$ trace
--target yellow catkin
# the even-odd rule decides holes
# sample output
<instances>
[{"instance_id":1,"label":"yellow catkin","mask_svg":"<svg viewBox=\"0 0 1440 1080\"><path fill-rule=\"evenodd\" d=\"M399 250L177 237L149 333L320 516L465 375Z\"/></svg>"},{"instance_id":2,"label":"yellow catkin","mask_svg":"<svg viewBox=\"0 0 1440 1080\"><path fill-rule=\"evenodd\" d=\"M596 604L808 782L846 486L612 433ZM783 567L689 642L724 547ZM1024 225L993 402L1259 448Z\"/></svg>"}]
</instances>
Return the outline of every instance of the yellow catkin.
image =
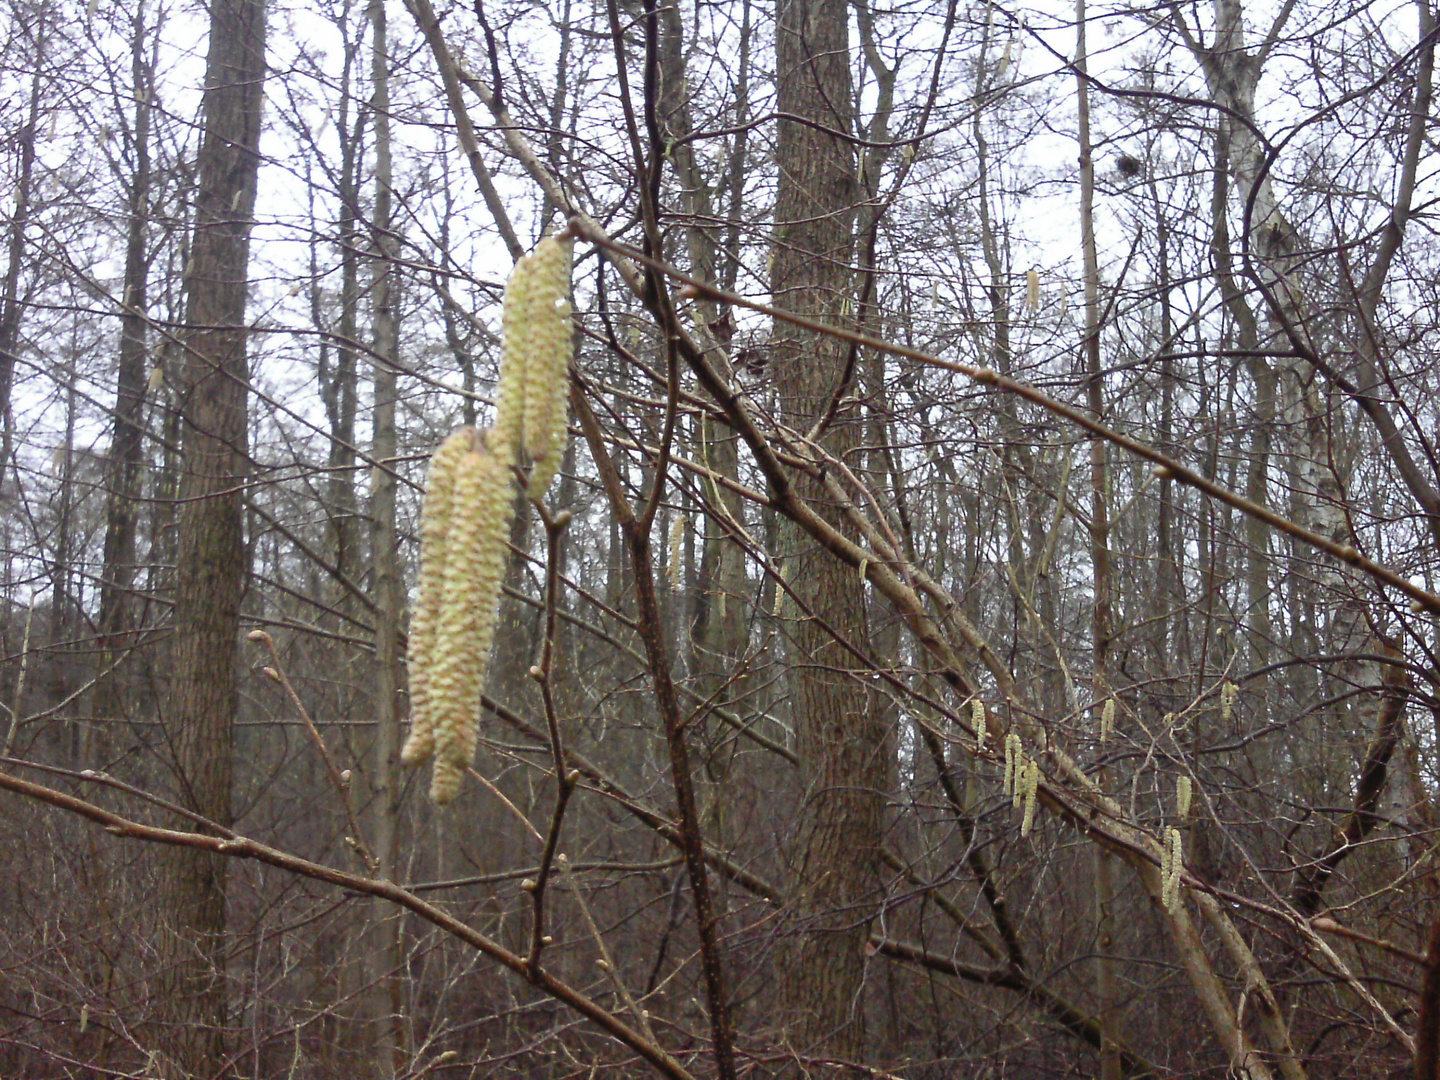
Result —
<instances>
[{"instance_id":1,"label":"yellow catkin","mask_svg":"<svg viewBox=\"0 0 1440 1080\"><path fill-rule=\"evenodd\" d=\"M454 488L442 602L436 626L429 688L433 722L437 768L432 780L431 798L441 806L458 792L458 776L473 760L477 735L479 701L498 616L499 599L507 562L507 541L514 502L508 458L493 451L484 436L459 464Z\"/></svg>"},{"instance_id":2,"label":"yellow catkin","mask_svg":"<svg viewBox=\"0 0 1440 1080\"><path fill-rule=\"evenodd\" d=\"M1234 705L1239 693L1238 686L1227 678L1221 685L1221 718L1223 722L1228 724L1232 718Z\"/></svg>"},{"instance_id":3,"label":"yellow catkin","mask_svg":"<svg viewBox=\"0 0 1440 1080\"><path fill-rule=\"evenodd\" d=\"M475 437L474 429L462 428L451 434L433 455L428 472L421 521L422 546L419 594L409 629L407 662L409 678L411 732L401 752L401 760L408 765L418 765L431 757L435 748L429 689L435 631L441 605L456 471L460 460L473 449Z\"/></svg>"},{"instance_id":4,"label":"yellow catkin","mask_svg":"<svg viewBox=\"0 0 1440 1080\"><path fill-rule=\"evenodd\" d=\"M464 766L451 759L437 756L432 767L431 783L429 791L432 801L439 806L445 806L456 797L461 789L465 772Z\"/></svg>"},{"instance_id":5,"label":"yellow catkin","mask_svg":"<svg viewBox=\"0 0 1440 1080\"><path fill-rule=\"evenodd\" d=\"M1005 795L1011 795L1016 785L1016 774L1018 766L1023 759L1021 753L1021 742L1018 734L1012 731L1007 734L1005 742L1005 769L1002 790Z\"/></svg>"},{"instance_id":6,"label":"yellow catkin","mask_svg":"<svg viewBox=\"0 0 1440 1080\"><path fill-rule=\"evenodd\" d=\"M534 295L535 267L533 256L524 256L516 263L507 282L502 309L503 350L495 399L497 417L491 431L491 441L498 452L514 461L523 445L526 385L526 369L531 353L527 346L528 334L527 324L533 313L532 299Z\"/></svg>"},{"instance_id":7,"label":"yellow catkin","mask_svg":"<svg viewBox=\"0 0 1440 1080\"><path fill-rule=\"evenodd\" d=\"M1038 790L1040 774L1040 768L1038 762L1031 760L1026 768L1024 790L1024 808L1021 832L1022 838L1029 836L1034 824L1038 800Z\"/></svg>"},{"instance_id":8,"label":"yellow catkin","mask_svg":"<svg viewBox=\"0 0 1440 1080\"><path fill-rule=\"evenodd\" d=\"M1168 830L1161 836L1161 854L1160 863L1161 895L1162 901L1168 908L1168 893L1171 874L1172 850L1169 841L1169 834Z\"/></svg>"},{"instance_id":9,"label":"yellow catkin","mask_svg":"<svg viewBox=\"0 0 1440 1080\"><path fill-rule=\"evenodd\" d=\"M1102 708L1100 731L1100 742L1106 742L1113 735L1116 711L1116 703L1114 697L1107 699Z\"/></svg>"},{"instance_id":10,"label":"yellow catkin","mask_svg":"<svg viewBox=\"0 0 1440 1080\"><path fill-rule=\"evenodd\" d=\"M1020 809L1025 798L1029 779L1030 762L1023 752L1017 752L1015 771L1012 783L1012 809Z\"/></svg>"},{"instance_id":11,"label":"yellow catkin","mask_svg":"<svg viewBox=\"0 0 1440 1080\"><path fill-rule=\"evenodd\" d=\"M1038 272L1032 268L1027 274L1027 285L1026 308L1031 313L1038 312L1040 305L1040 282Z\"/></svg>"},{"instance_id":12,"label":"yellow catkin","mask_svg":"<svg viewBox=\"0 0 1440 1080\"><path fill-rule=\"evenodd\" d=\"M1167 909L1174 911L1179 907L1181 881L1183 868L1182 838L1179 830L1173 827L1168 830L1166 839L1168 876L1162 874L1162 899Z\"/></svg>"},{"instance_id":13,"label":"yellow catkin","mask_svg":"<svg viewBox=\"0 0 1440 1080\"><path fill-rule=\"evenodd\" d=\"M976 746L977 752L983 752L985 747L988 725L985 704L978 698L973 698L971 704L971 717L972 725L976 739Z\"/></svg>"},{"instance_id":14,"label":"yellow catkin","mask_svg":"<svg viewBox=\"0 0 1440 1080\"><path fill-rule=\"evenodd\" d=\"M564 450L572 336L569 293L573 241L553 235L542 240L531 254L518 261L507 285L502 318L505 343L497 401L495 447L503 456L507 447L512 462L521 449L531 462L528 490L532 499L541 497L558 470Z\"/></svg>"},{"instance_id":15,"label":"yellow catkin","mask_svg":"<svg viewBox=\"0 0 1440 1080\"><path fill-rule=\"evenodd\" d=\"M1177 816L1182 820L1188 818L1192 803L1193 789L1192 778L1187 775L1182 775L1177 780L1177 796L1176 800Z\"/></svg>"},{"instance_id":16,"label":"yellow catkin","mask_svg":"<svg viewBox=\"0 0 1440 1080\"><path fill-rule=\"evenodd\" d=\"M672 520L669 532L667 574L671 588L678 588L681 583L683 565L683 544L685 532L688 522L688 517L680 513Z\"/></svg>"}]
</instances>

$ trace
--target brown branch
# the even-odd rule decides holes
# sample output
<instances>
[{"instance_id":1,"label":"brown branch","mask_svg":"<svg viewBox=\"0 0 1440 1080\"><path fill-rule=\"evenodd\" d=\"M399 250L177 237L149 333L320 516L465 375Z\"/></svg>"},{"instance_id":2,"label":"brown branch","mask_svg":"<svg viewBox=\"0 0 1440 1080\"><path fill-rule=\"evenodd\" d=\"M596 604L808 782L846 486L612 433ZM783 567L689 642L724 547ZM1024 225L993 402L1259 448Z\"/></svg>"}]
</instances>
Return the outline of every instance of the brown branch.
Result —
<instances>
[{"instance_id":1,"label":"brown branch","mask_svg":"<svg viewBox=\"0 0 1440 1080\"><path fill-rule=\"evenodd\" d=\"M1297 875L1291 903L1300 916L1308 919L1319 911L1326 884L1339 866L1358 846L1380 821L1375 812L1386 779L1389 762L1399 739L1404 708L1411 682L1408 670L1397 665L1386 665L1382 675L1384 686L1380 713L1363 761L1352 807L1337 830L1336 838L1328 850L1316 855Z\"/></svg>"},{"instance_id":2,"label":"brown branch","mask_svg":"<svg viewBox=\"0 0 1440 1080\"><path fill-rule=\"evenodd\" d=\"M617 470L606 452L600 426L583 393L572 383L571 398L607 495L625 538L634 580L640 633L646 654L655 697L663 721L679 818L679 835L694 905L717 1072L722 1080L735 1080L734 1035L721 958L718 925L708 882L705 853L684 732L684 719L674 686L654 582L649 535L652 516L636 517L627 499ZM664 477L656 473L650 506L657 504Z\"/></svg>"},{"instance_id":3,"label":"brown branch","mask_svg":"<svg viewBox=\"0 0 1440 1080\"><path fill-rule=\"evenodd\" d=\"M527 965L538 969L542 948L551 941L544 933L544 903L546 888L569 801L581 775L567 766L563 742L554 701L552 679L556 638L561 544L563 531L572 518L568 510L551 517L537 497L535 503L547 532L546 591L546 626L540 662L528 672L540 686L557 786L557 792L550 825L545 838L538 874L521 885L530 894L532 902L532 933Z\"/></svg>"},{"instance_id":4,"label":"brown branch","mask_svg":"<svg viewBox=\"0 0 1440 1080\"><path fill-rule=\"evenodd\" d=\"M687 275L670 265L613 240L605 232L578 215L572 219L572 230L584 239L653 270L659 271L715 300L743 307L813 332L829 334L854 343L969 377L978 383L1018 396L1155 465L1167 478L1186 485L1313 548L1323 552L1410 597L1419 610L1440 615L1440 596L1416 585L1389 567L1376 563L1352 547L1333 541L1221 486L1143 442L1112 429L1082 411L1057 400L1035 388L988 368L944 359L918 349L847 330L748 299ZM751 422L740 430L752 447L765 441ZM722 394L716 397L724 404L734 395Z\"/></svg>"},{"instance_id":5,"label":"brown branch","mask_svg":"<svg viewBox=\"0 0 1440 1080\"><path fill-rule=\"evenodd\" d=\"M967 981L1009 989L1030 1000L1059 1023L1070 1033L1097 1050L1102 1046L1101 1026L1090 1016L1067 1000L1013 968L990 968L963 963L902 942L872 937L870 945L878 953ZM1160 1072L1146 1060L1127 1048L1117 1047L1121 1057L1124 1075L1134 1077L1156 1077Z\"/></svg>"},{"instance_id":6,"label":"brown branch","mask_svg":"<svg viewBox=\"0 0 1440 1080\"><path fill-rule=\"evenodd\" d=\"M1420 998L1415 1033L1415 1080L1440 1080L1440 914L1436 915L1430 931L1426 954L1424 978Z\"/></svg>"},{"instance_id":7,"label":"brown branch","mask_svg":"<svg viewBox=\"0 0 1440 1080\"><path fill-rule=\"evenodd\" d=\"M693 1074L674 1056L579 991L544 971L531 969L525 961L440 908L392 882L354 874L316 863L242 836L219 837L146 825L129 819L80 798L0 772L0 788L83 817L119 837L207 851L228 857L251 859L297 875L389 901L455 937L586 1018L645 1059L657 1072L674 1080L695 1080Z\"/></svg>"}]
</instances>

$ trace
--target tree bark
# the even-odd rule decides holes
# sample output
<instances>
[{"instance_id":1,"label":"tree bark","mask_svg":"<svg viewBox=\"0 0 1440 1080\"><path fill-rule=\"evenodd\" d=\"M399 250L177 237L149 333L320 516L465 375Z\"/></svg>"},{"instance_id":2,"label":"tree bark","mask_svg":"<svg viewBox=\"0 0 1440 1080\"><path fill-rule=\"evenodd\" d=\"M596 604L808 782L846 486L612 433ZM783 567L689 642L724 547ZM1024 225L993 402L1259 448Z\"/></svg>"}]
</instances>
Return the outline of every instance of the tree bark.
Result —
<instances>
[{"instance_id":1,"label":"tree bark","mask_svg":"<svg viewBox=\"0 0 1440 1080\"><path fill-rule=\"evenodd\" d=\"M396 503L398 327L393 283L392 184L388 47L384 0L370 0L367 13L372 27L372 120L375 137L374 275L372 291L374 355L373 465L371 491L372 545L375 614L375 702L377 733L373 751L374 841L382 878L395 881L398 857L400 710L400 621L404 600L397 539ZM376 933L368 953L374 1047L374 1074L378 1080L388 1080L402 1070L402 1049L399 921L389 904L377 900L374 906Z\"/></svg>"},{"instance_id":2,"label":"tree bark","mask_svg":"<svg viewBox=\"0 0 1440 1080\"><path fill-rule=\"evenodd\" d=\"M858 574L811 543L798 528L787 524L781 538L788 551L782 565L794 602L783 605L789 613L790 691L804 793L793 856L792 918L795 936L782 979L782 1006L792 1047L800 1054L859 1060L865 1053L863 989L868 928L879 899L878 854L885 775L884 738L873 696L857 679L851 655L835 640L836 633L863 647L866 637L864 590ZM771 288L778 306L843 326L851 322L852 261L859 190L855 147L848 137L854 128L847 4L840 0L779 0L777 12L777 108L782 115L812 121L780 120L776 156L779 169ZM842 459L860 444L862 416L839 401L852 374L850 349L843 342L776 322L774 327L772 361L783 421L802 433L831 418L821 438L825 450ZM838 527L848 531L817 478L796 477L795 491Z\"/></svg>"},{"instance_id":3,"label":"tree bark","mask_svg":"<svg viewBox=\"0 0 1440 1080\"><path fill-rule=\"evenodd\" d=\"M1085 333L1083 343L1087 404L1097 421L1105 422L1105 406L1100 335L1101 331L1098 258L1093 213L1095 187L1087 74L1086 0L1076 0L1077 45L1076 58L1080 189L1080 219L1084 265ZM1109 514L1108 446L1096 437L1090 444L1091 503L1089 533L1093 580L1092 621L1092 699L1103 708L1111 693L1108 674L1112 627L1112 583ZM1101 1029L1100 1080L1120 1080L1123 1066L1115 1031L1119 1016L1115 947L1115 893L1112 855L1101 845L1094 846L1094 904L1096 947L1096 992L1099 999L1099 1025ZM1108 768L1101 766L1096 781L1104 791L1109 789Z\"/></svg>"},{"instance_id":4,"label":"tree bark","mask_svg":"<svg viewBox=\"0 0 1440 1080\"><path fill-rule=\"evenodd\" d=\"M265 0L217 0L212 4L194 240L185 276L187 310L179 405L183 427L171 680L164 715L182 806L224 826L230 818L233 725L238 703L237 654L240 606L246 570L241 496L247 477L247 330L244 325L249 239L255 203L264 73ZM160 992L162 1071L173 1077L216 1076L224 1069L226 1012L224 953L226 875L223 857L199 848L167 848L161 866L161 953L165 966Z\"/></svg>"},{"instance_id":5,"label":"tree bark","mask_svg":"<svg viewBox=\"0 0 1440 1080\"><path fill-rule=\"evenodd\" d=\"M146 384L148 281L147 243L150 193L150 127L154 66L147 54L144 9L136 6L131 45L132 86L135 104L132 150L134 163L127 196L128 217L119 352L111 447L107 463L107 497L103 571L100 586L99 638L100 654L93 709L97 726L87 763L103 766L110 757L112 728L127 714L129 696L125 652L134 645L129 636L136 626L136 607L132 594L136 573L136 543L143 458L143 413Z\"/></svg>"},{"instance_id":6,"label":"tree bark","mask_svg":"<svg viewBox=\"0 0 1440 1080\"><path fill-rule=\"evenodd\" d=\"M32 210L36 128L39 111L45 48L48 33L43 8L37 16L34 30L34 63L25 123L14 138L19 158L19 173L14 193L15 203L7 238L7 263L3 283L0 287L0 481L9 467L12 448L12 420L11 403L23 308L20 295L19 284L25 249L25 236Z\"/></svg>"}]
</instances>

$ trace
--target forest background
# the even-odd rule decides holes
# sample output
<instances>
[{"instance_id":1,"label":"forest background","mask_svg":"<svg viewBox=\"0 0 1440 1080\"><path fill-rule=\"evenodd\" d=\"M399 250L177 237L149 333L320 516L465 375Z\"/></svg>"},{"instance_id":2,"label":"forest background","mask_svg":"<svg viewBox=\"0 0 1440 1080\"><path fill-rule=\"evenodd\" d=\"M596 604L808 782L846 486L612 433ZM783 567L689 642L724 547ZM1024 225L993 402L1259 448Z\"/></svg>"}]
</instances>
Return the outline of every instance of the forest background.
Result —
<instances>
[{"instance_id":1,"label":"forest background","mask_svg":"<svg viewBox=\"0 0 1440 1080\"><path fill-rule=\"evenodd\" d=\"M8 0L0 65L0 410L0 898L0 1072L13 1077L874 1076L1326 1077L1440 1075L1440 884L1436 862L1440 519L1433 9L1427 0L1348 5L1228 0L1086 7L833 0L357 2L172 4ZM408 709L404 657L427 457L453 428L491 423L508 267L550 229L576 237L569 443L559 478L537 503L519 498L474 770L443 811L397 758Z\"/></svg>"}]
</instances>

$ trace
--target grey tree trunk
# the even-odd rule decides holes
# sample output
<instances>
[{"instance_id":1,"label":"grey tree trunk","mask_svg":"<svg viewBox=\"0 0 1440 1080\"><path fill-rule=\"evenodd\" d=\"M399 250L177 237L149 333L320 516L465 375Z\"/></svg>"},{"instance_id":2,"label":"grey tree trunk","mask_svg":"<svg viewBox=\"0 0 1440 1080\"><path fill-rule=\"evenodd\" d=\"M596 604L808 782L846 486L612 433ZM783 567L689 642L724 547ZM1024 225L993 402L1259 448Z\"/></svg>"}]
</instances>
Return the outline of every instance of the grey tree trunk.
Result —
<instances>
[{"instance_id":1,"label":"grey tree trunk","mask_svg":"<svg viewBox=\"0 0 1440 1080\"><path fill-rule=\"evenodd\" d=\"M1086 0L1076 0L1077 47L1076 58L1080 187L1080 219L1084 266L1085 316L1084 358L1088 407L1097 420L1105 421L1105 403L1102 371L1099 274L1093 210L1095 187L1087 74ZM1099 704L1110 698L1109 659L1113 629L1107 444L1096 438L1090 444L1091 503L1089 536L1093 579L1092 626L1092 699ZM1121 1080L1122 1066L1115 1030L1119 1015L1115 956L1115 894L1112 856L1098 844L1094 850L1094 902L1096 946L1096 983L1101 1031L1100 1080ZM1108 788L1108 773L1103 767L1096 780L1104 788Z\"/></svg>"},{"instance_id":2,"label":"grey tree trunk","mask_svg":"<svg viewBox=\"0 0 1440 1080\"><path fill-rule=\"evenodd\" d=\"M375 635L375 713L377 728L373 754L373 837L382 875L393 880L397 871L398 841L400 714L400 624L404 593L397 545L396 498L398 328L393 283L392 191L388 46L384 0L369 0L368 15L372 29L372 120L375 137L374 276L372 289L374 350L375 354L371 502ZM392 906L377 900L374 906L375 932L367 955L374 1043L374 1076L386 1080L401 1070L400 922Z\"/></svg>"},{"instance_id":3,"label":"grey tree trunk","mask_svg":"<svg viewBox=\"0 0 1440 1080\"><path fill-rule=\"evenodd\" d=\"M143 459L143 412L146 384L148 281L147 243L150 191L149 137L153 91L153 60L148 55L144 10L138 5L132 18L131 65L135 106L132 148L134 166L127 195L128 218L116 395L107 476L106 527L99 616L99 669L94 692L95 733L86 763L103 767L109 759L114 726L128 713L129 699L127 651L134 646L131 637L136 627L136 608L132 594L137 570L136 542Z\"/></svg>"},{"instance_id":4,"label":"grey tree trunk","mask_svg":"<svg viewBox=\"0 0 1440 1080\"><path fill-rule=\"evenodd\" d=\"M19 283L25 252L25 233L32 213L36 128L40 106L45 46L49 32L45 22L46 13L43 8L38 11L31 35L34 40L34 63L25 123L15 137L19 158L18 176L14 193L15 205L7 236L7 262L3 282L0 286L0 429L0 481L9 467L12 448L12 422L11 403L23 306L21 302Z\"/></svg>"},{"instance_id":5,"label":"grey tree trunk","mask_svg":"<svg viewBox=\"0 0 1440 1080\"><path fill-rule=\"evenodd\" d=\"M163 715L173 754L178 799L186 808L222 825L230 819L233 728L238 701L237 658L240 605L246 570L241 499L247 476L247 330L244 325L249 241L255 201L264 76L265 0L217 0L212 4L194 238L186 273L187 321L179 393L183 423L171 679ZM158 1006L163 1073L175 1077L214 1076L224 1069L227 1019L224 956L226 870L222 856L176 846L161 852L161 956L164 963Z\"/></svg>"},{"instance_id":6,"label":"grey tree trunk","mask_svg":"<svg viewBox=\"0 0 1440 1080\"><path fill-rule=\"evenodd\" d=\"M885 778L884 733L872 695L851 673L859 664L831 632L863 648L866 641L864 588L856 574L810 542L797 528L783 529L784 571L794 602L789 604L790 693L804 793L793 856L792 927L795 937L782 979L782 1005L791 1043L799 1053L858 1060L865 1055L864 988L868 926L879 901L878 855ZM814 122L780 121L776 157L778 176L772 287L778 306L840 325L850 324L853 250L859 192L854 145L834 132L852 133L854 121L847 4L840 0L780 0L777 10L777 108L781 114ZM829 414L850 375L846 343L776 323L772 359L783 422L805 432ZM859 445L864 417L841 405L820 440L829 453L842 457ZM842 520L819 480L796 476L795 492L838 526Z\"/></svg>"}]
</instances>

